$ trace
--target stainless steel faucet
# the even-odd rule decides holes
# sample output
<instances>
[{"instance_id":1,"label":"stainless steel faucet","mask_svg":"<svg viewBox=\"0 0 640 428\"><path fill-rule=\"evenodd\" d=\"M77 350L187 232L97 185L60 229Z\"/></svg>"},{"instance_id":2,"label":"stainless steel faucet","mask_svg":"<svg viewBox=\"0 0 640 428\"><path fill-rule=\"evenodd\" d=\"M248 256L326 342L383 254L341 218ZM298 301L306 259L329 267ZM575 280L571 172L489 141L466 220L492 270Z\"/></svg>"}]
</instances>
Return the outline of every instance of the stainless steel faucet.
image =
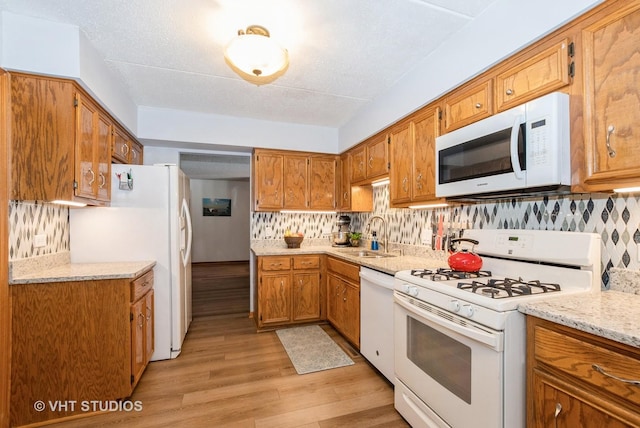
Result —
<instances>
[{"instance_id":1,"label":"stainless steel faucet","mask_svg":"<svg viewBox=\"0 0 640 428\"><path fill-rule=\"evenodd\" d=\"M373 215L369 220L367 224L366 231L368 232L373 221L377 219L381 221L384 227L383 232L383 240L384 252L388 254L388 231L387 224L386 220L382 217L378 215Z\"/></svg>"}]
</instances>

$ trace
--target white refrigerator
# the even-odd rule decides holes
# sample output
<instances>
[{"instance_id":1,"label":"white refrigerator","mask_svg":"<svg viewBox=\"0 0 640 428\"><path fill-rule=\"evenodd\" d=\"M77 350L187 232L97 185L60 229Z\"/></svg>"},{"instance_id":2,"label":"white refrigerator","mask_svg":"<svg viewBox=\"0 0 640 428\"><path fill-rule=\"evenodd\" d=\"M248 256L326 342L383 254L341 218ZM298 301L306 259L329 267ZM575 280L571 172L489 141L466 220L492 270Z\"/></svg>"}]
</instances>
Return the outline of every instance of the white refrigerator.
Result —
<instances>
[{"instance_id":1,"label":"white refrigerator","mask_svg":"<svg viewBox=\"0 0 640 428\"><path fill-rule=\"evenodd\" d=\"M191 292L191 257L192 227L189 209L190 193L188 177L175 165L113 165L112 170L111 207L70 208L70 245L71 261L75 263L155 260L154 277L155 314L154 319L155 349L151 361L175 358L180 354L183 341L192 319Z\"/></svg>"}]
</instances>

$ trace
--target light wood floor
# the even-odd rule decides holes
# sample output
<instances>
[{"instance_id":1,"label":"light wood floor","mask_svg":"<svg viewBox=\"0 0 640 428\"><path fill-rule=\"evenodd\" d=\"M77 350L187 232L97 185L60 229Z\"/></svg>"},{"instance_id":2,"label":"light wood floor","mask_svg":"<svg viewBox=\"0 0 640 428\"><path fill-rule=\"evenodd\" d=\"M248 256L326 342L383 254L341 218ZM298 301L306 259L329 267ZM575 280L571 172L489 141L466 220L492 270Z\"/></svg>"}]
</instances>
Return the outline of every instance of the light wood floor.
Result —
<instances>
[{"instance_id":1,"label":"light wood floor","mask_svg":"<svg viewBox=\"0 0 640 428\"><path fill-rule=\"evenodd\" d=\"M320 428L333 427L409 427L393 408L393 387L384 379L327 324L321 326L354 359L355 365L310 374L298 375L274 332L256 333L254 323L244 311L234 314L195 316L183 346L183 351L177 359L150 363L130 400L141 403L142 411L107 413L53 425L57 427L117 426L130 427L275 427L279 428L290 427Z\"/></svg>"}]
</instances>

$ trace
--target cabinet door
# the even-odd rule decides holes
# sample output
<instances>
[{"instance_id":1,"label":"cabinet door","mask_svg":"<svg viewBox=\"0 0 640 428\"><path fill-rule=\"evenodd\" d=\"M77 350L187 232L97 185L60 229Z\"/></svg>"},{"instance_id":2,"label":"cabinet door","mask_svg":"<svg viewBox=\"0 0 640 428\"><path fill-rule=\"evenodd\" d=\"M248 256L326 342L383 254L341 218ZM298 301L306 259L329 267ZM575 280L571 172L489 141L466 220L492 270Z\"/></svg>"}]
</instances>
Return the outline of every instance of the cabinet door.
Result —
<instances>
[{"instance_id":1,"label":"cabinet door","mask_svg":"<svg viewBox=\"0 0 640 428\"><path fill-rule=\"evenodd\" d=\"M283 206L283 170L284 160L282 154L263 152L256 152L254 159L255 182L254 184L256 201L255 206L256 210L280 210Z\"/></svg>"},{"instance_id":2,"label":"cabinet door","mask_svg":"<svg viewBox=\"0 0 640 428\"><path fill-rule=\"evenodd\" d=\"M331 324L340 331L342 324L342 291L344 287L344 281L338 277L328 272L327 277L327 302L328 306L327 311L327 317Z\"/></svg>"},{"instance_id":3,"label":"cabinet door","mask_svg":"<svg viewBox=\"0 0 640 428\"><path fill-rule=\"evenodd\" d=\"M293 278L293 321L313 320L320 319L321 315L320 294L320 272L305 272L303 273L294 273Z\"/></svg>"},{"instance_id":4,"label":"cabinet door","mask_svg":"<svg viewBox=\"0 0 640 428\"><path fill-rule=\"evenodd\" d=\"M332 156L328 157L322 157L312 156L310 159L310 175L309 208L315 210L332 210L336 208L336 192L337 188L336 175L336 166L337 162L336 158Z\"/></svg>"},{"instance_id":5,"label":"cabinet door","mask_svg":"<svg viewBox=\"0 0 640 428\"><path fill-rule=\"evenodd\" d=\"M640 73L640 56L637 51L640 44L640 2L635 1L619 7L614 13L606 13L601 20L583 30L585 95L584 93L584 113L586 168L584 181L588 184L607 184L591 189L596 190L612 189L617 183L622 183L624 187L638 184L632 180L640 177L640 157L638 124L640 124Z\"/></svg>"},{"instance_id":6,"label":"cabinet door","mask_svg":"<svg viewBox=\"0 0 640 428\"><path fill-rule=\"evenodd\" d=\"M360 298L359 287L349 283L346 283L342 293L343 306L343 333L345 337L357 347L359 348L360 344Z\"/></svg>"},{"instance_id":7,"label":"cabinet door","mask_svg":"<svg viewBox=\"0 0 640 428\"><path fill-rule=\"evenodd\" d=\"M502 111L513 107L527 101L541 96L563 87L570 83L568 50L569 40L565 39L560 42L534 55L530 58L514 66L510 66L506 71L497 75L496 80L496 90L497 110Z\"/></svg>"},{"instance_id":8,"label":"cabinet door","mask_svg":"<svg viewBox=\"0 0 640 428\"><path fill-rule=\"evenodd\" d=\"M112 126L109 118L102 113L98 113L96 118L97 122L95 131L96 135L95 145L94 147L97 166L96 191L96 199L103 201L109 201L111 192L111 130Z\"/></svg>"},{"instance_id":9,"label":"cabinet door","mask_svg":"<svg viewBox=\"0 0 640 428\"><path fill-rule=\"evenodd\" d=\"M138 381L146 365L145 354L145 339L146 335L145 330L145 310L146 300L143 297L131 305L131 347L132 351L131 358L131 363L132 385L135 385Z\"/></svg>"},{"instance_id":10,"label":"cabinet door","mask_svg":"<svg viewBox=\"0 0 640 428\"><path fill-rule=\"evenodd\" d=\"M341 156L340 161L340 188L338 208L342 211L351 211L351 188L350 165L350 157L348 153L346 153Z\"/></svg>"},{"instance_id":11,"label":"cabinet door","mask_svg":"<svg viewBox=\"0 0 640 428\"><path fill-rule=\"evenodd\" d=\"M112 153L112 158L119 163L128 163L129 156L131 148L130 146L129 139L125 132L117 126L113 126L113 130Z\"/></svg>"},{"instance_id":12,"label":"cabinet door","mask_svg":"<svg viewBox=\"0 0 640 428\"><path fill-rule=\"evenodd\" d=\"M391 140L391 156L390 185L389 189L390 195L390 202L393 204L401 204L410 202L411 198L412 180L413 149L414 129L413 122L405 122L404 124L391 130L390 136Z\"/></svg>"},{"instance_id":13,"label":"cabinet door","mask_svg":"<svg viewBox=\"0 0 640 428\"><path fill-rule=\"evenodd\" d=\"M355 183L366 179L366 168L365 164L366 152L366 148L363 144L354 149L350 152L351 158L351 183Z\"/></svg>"},{"instance_id":14,"label":"cabinet door","mask_svg":"<svg viewBox=\"0 0 640 428\"><path fill-rule=\"evenodd\" d=\"M96 171L94 160L94 133L97 123L97 107L84 96L77 94L77 117L76 124L77 128L76 137L76 160L75 164L77 185L76 196L95 199L97 195L97 190L98 171Z\"/></svg>"},{"instance_id":15,"label":"cabinet door","mask_svg":"<svg viewBox=\"0 0 640 428\"><path fill-rule=\"evenodd\" d=\"M131 147L129 161L130 164L138 165L142 165L143 163L143 146L135 141L131 141Z\"/></svg>"},{"instance_id":16,"label":"cabinet door","mask_svg":"<svg viewBox=\"0 0 640 428\"><path fill-rule=\"evenodd\" d=\"M453 130L487 117L493 114L493 81L489 79L473 86L452 92L445 100L445 132L449 132Z\"/></svg>"},{"instance_id":17,"label":"cabinet door","mask_svg":"<svg viewBox=\"0 0 640 428\"><path fill-rule=\"evenodd\" d=\"M288 209L307 209L307 204L308 184L307 180L308 174L308 157L303 155L284 155L284 203L283 208Z\"/></svg>"},{"instance_id":18,"label":"cabinet door","mask_svg":"<svg viewBox=\"0 0 640 428\"><path fill-rule=\"evenodd\" d=\"M259 301L259 317L262 325L290 322L291 309L291 299L290 276L288 273L277 275L263 275L260 280Z\"/></svg>"},{"instance_id":19,"label":"cabinet door","mask_svg":"<svg viewBox=\"0 0 640 428\"><path fill-rule=\"evenodd\" d=\"M532 428L543 428L547 427L570 428L576 427L587 428L598 428L602 427L613 428L621 428L635 426L631 421L626 422L601 408L600 404L590 403L587 398L590 394L586 393L583 398L569 392L575 389L569 388L547 376L534 372L533 379L534 399L533 410L529 416Z\"/></svg>"},{"instance_id":20,"label":"cabinet door","mask_svg":"<svg viewBox=\"0 0 640 428\"><path fill-rule=\"evenodd\" d=\"M376 137L376 139L368 143L367 144L366 175L367 179L377 178L388 174L389 170L388 167L388 148L389 144L387 134Z\"/></svg>"},{"instance_id":21,"label":"cabinet door","mask_svg":"<svg viewBox=\"0 0 640 428\"><path fill-rule=\"evenodd\" d=\"M150 290L146 295L145 299L145 364L149 362L153 353L155 349L154 333L155 329L154 320L154 291Z\"/></svg>"},{"instance_id":22,"label":"cabinet door","mask_svg":"<svg viewBox=\"0 0 640 428\"><path fill-rule=\"evenodd\" d=\"M419 201L423 202L436 200L435 191L436 176L435 159L435 141L440 129L440 108L436 107L428 110L414 120L413 151L411 157L413 161L412 201Z\"/></svg>"}]
</instances>

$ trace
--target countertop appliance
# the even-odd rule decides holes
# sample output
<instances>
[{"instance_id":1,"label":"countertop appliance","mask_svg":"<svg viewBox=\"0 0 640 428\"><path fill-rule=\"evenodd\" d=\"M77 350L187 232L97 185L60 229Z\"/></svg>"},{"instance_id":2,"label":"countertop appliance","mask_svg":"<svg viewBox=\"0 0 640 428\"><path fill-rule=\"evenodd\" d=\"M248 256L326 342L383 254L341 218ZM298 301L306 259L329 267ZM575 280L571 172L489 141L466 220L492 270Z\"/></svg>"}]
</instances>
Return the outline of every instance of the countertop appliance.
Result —
<instances>
[{"instance_id":1,"label":"countertop appliance","mask_svg":"<svg viewBox=\"0 0 640 428\"><path fill-rule=\"evenodd\" d=\"M569 95L556 92L531 101L436 138L436 196L441 197L472 199L494 198L500 196L552 193L568 193L571 183L569 117Z\"/></svg>"},{"instance_id":2,"label":"countertop appliance","mask_svg":"<svg viewBox=\"0 0 640 428\"><path fill-rule=\"evenodd\" d=\"M395 373L395 407L413 427L477 427L516 428L525 426L525 390L526 384L525 361L526 339L525 316L516 310L519 304L536 300L558 298L571 294L600 291L600 238L597 234L573 232L520 230L465 230L463 237L480 241L475 250L483 257L484 264L481 271L473 273L444 270L419 269L398 272L395 278L394 307Z\"/></svg>"},{"instance_id":3,"label":"countertop appliance","mask_svg":"<svg viewBox=\"0 0 640 428\"><path fill-rule=\"evenodd\" d=\"M395 383L394 368L393 310L394 306L393 300L394 276L364 267L360 267L360 296L361 306L360 353L382 373L391 383Z\"/></svg>"},{"instance_id":4,"label":"countertop appliance","mask_svg":"<svg viewBox=\"0 0 640 428\"><path fill-rule=\"evenodd\" d=\"M70 209L70 246L71 260L76 263L145 260L156 260L154 271L154 330L155 350L151 360L163 360L177 357L192 318L191 303L191 253L192 229L189 209L190 193L189 180L176 165L119 165L113 164L112 169L112 194L110 207ZM132 176L130 181L117 179L121 177Z\"/></svg>"},{"instance_id":5,"label":"countertop appliance","mask_svg":"<svg viewBox=\"0 0 640 428\"><path fill-rule=\"evenodd\" d=\"M346 215L341 215L336 222L337 231L332 233L332 246L350 246L349 238L350 230L351 218Z\"/></svg>"}]
</instances>

